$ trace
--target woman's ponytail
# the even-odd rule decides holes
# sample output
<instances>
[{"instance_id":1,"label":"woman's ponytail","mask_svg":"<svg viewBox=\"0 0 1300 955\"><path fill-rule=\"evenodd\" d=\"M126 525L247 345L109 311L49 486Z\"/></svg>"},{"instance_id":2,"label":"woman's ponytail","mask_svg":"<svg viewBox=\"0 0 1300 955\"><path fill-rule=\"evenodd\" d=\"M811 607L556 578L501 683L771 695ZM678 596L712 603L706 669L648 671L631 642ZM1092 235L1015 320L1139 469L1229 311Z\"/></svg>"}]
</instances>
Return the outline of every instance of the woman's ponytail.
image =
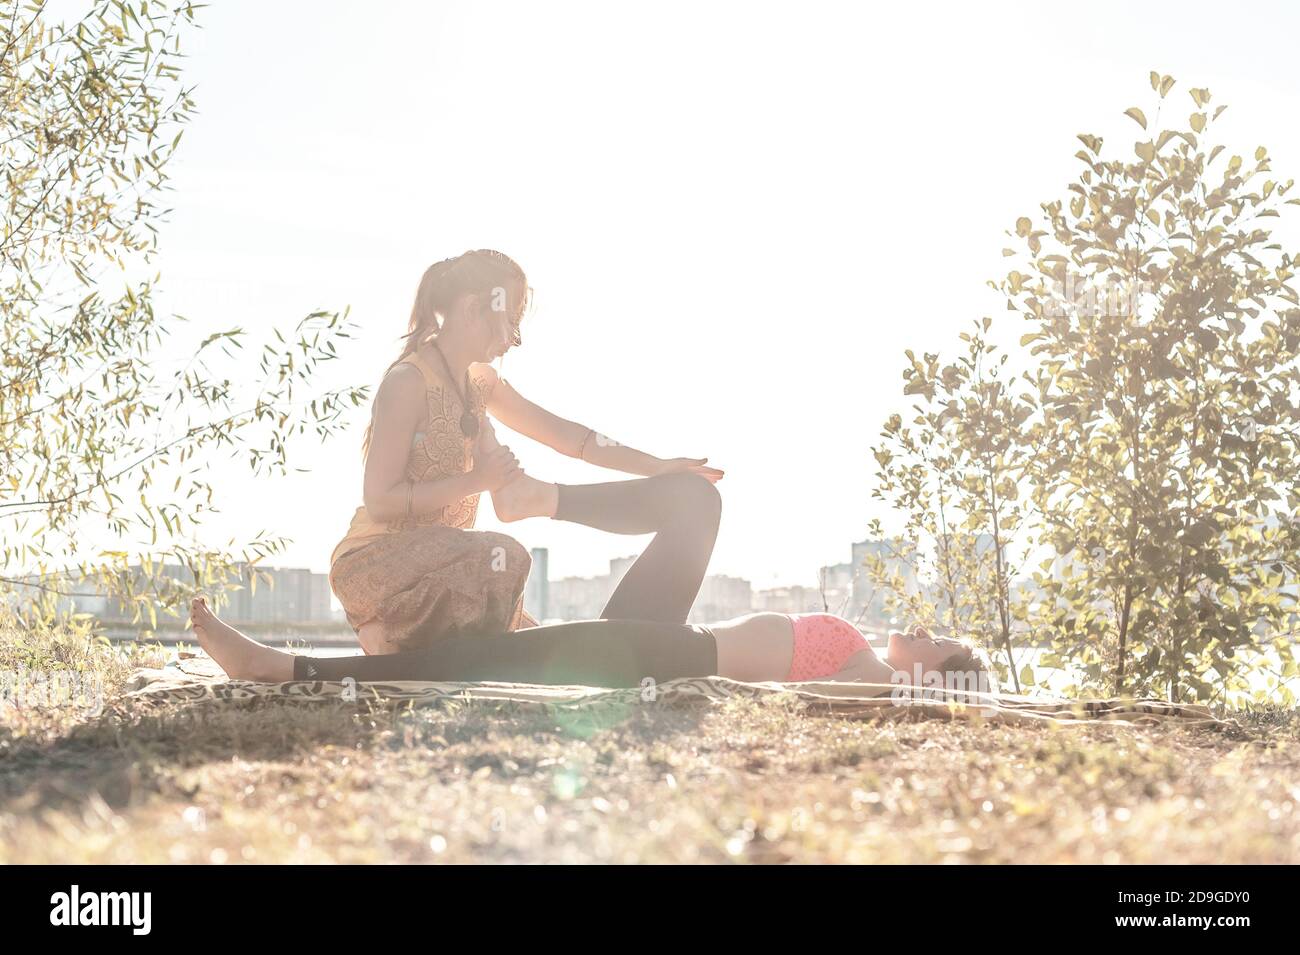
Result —
<instances>
[{"instance_id":1,"label":"woman's ponytail","mask_svg":"<svg viewBox=\"0 0 1300 955\"><path fill-rule=\"evenodd\" d=\"M522 282L527 299L527 285L523 270L505 254L491 250L475 250L440 261L427 268L418 286L401 352L384 374L415 352L441 328L441 322L458 296L467 291L484 291L508 281ZM368 454L373 428L373 415L365 433L362 448L363 461Z\"/></svg>"}]
</instances>

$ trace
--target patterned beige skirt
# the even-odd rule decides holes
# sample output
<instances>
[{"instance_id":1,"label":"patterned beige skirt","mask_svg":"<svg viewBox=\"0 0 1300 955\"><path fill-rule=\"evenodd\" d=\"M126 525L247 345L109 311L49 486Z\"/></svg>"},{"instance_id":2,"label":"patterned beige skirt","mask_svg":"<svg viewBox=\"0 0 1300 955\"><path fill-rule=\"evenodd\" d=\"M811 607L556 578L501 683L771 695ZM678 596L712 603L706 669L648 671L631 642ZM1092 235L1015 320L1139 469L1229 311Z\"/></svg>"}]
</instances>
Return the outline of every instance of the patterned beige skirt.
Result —
<instances>
[{"instance_id":1,"label":"patterned beige skirt","mask_svg":"<svg viewBox=\"0 0 1300 955\"><path fill-rule=\"evenodd\" d=\"M538 624L523 608L523 594L532 558L523 546L506 534L432 524L387 534L336 557L330 569L329 581L366 653L389 653L426 647L447 636L470 631L511 631ZM382 625L383 640L378 642L361 633L363 626L379 621Z\"/></svg>"}]
</instances>

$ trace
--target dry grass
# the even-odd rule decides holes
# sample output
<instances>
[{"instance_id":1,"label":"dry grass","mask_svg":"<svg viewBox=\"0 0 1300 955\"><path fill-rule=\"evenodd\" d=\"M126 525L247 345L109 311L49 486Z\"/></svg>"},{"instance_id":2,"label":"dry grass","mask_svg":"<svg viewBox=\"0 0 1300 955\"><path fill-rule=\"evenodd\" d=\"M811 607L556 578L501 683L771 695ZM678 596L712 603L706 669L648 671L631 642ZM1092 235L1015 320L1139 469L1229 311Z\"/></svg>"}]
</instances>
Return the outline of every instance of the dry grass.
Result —
<instances>
[{"instance_id":1,"label":"dry grass","mask_svg":"<svg viewBox=\"0 0 1300 955\"><path fill-rule=\"evenodd\" d=\"M422 708L280 703L206 712L115 703L126 674L142 653L120 660L107 647L11 632L0 636L0 670L65 665L100 675L111 706L96 718L71 706L0 710L0 861L7 862L589 862L795 861L800 862L1297 862L1300 858L1300 735L1294 711L1250 715L1241 734L1167 728L1011 728L925 722L875 724L809 715L788 699L746 700L697 712L644 706L602 718L511 713L464 703Z\"/></svg>"}]
</instances>

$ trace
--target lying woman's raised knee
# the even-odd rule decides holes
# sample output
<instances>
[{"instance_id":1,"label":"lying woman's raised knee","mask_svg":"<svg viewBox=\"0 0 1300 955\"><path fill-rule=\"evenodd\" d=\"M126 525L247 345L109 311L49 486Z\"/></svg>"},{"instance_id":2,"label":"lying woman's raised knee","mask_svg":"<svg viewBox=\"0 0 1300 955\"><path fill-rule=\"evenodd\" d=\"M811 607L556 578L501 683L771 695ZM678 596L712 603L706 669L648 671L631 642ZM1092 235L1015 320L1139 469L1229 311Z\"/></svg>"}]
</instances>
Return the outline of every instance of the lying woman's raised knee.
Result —
<instances>
[{"instance_id":1,"label":"lying woman's raised knee","mask_svg":"<svg viewBox=\"0 0 1300 955\"><path fill-rule=\"evenodd\" d=\"M714 483L703 476L690 472L679 472L665 476L672 479L671 493L675 504L682 513L689 514L693 520L716 521L721 515L721 495Z\"/></svg>"}]
</instances>

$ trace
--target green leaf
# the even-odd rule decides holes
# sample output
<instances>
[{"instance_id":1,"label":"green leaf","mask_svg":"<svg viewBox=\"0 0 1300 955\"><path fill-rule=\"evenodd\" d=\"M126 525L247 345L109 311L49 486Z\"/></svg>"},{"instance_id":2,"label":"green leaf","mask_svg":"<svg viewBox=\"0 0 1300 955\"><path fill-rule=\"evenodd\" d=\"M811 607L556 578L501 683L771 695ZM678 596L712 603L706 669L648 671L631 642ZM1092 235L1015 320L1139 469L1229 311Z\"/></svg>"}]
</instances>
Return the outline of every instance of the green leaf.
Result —
<instances>
[{"instance_id":1,"label":"green leaf","mask_svg":"<svg viewBox=\"0 0 1300 955\"><path fill-rule=\"evenodd\" d=\"M1103 141L1102 137L1097 137L1090 134L1080 134L1076 137L1094 154L1099 154Z\"/></svg>"}]
</instances>

